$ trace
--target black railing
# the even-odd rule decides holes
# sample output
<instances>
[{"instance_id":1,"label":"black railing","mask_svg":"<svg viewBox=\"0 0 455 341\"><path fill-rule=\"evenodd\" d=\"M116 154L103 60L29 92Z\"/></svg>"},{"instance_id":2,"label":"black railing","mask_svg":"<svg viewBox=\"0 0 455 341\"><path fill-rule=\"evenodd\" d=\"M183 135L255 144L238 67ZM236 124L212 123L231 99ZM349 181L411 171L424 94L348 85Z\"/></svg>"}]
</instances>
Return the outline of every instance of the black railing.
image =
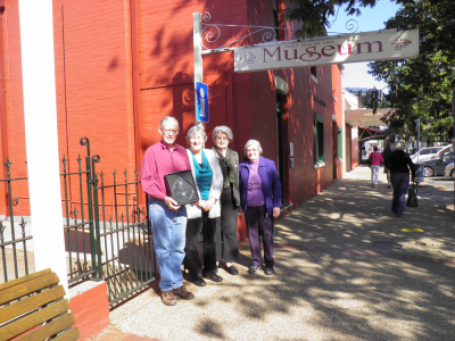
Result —
<instances>
[{"instance_id":1,"label":"black railing","mask_svg":"<svg viewBox=\"0 0 455 341\"><path fill-rule=\"evenodd\" d=\"M109 291L109 301L112 306L155 280L156 264L154 258L153 246L147 214L139 203L140 191L137 171L134 172L134 179L130 179L126 170L124 172L124 181L118 181L116 171L112 175L112 184L105 184L105 175L101 172L99 178L96 172L96 164L100 162L100 156L90 156L90 141L84 137L80 140L81 146L86 146L86 155L84 159L80 156L76 159L77 171L70 171L69 161L65 156L61 159L63 172L61 178L65 220L64 231L67 256L68 281L71 286L86 280L106 280ZM6 183L9 213L9 231L6 222L0 222L0 254L3 271L2 279L6 282L35 270L29 268L31 263L30 244L33 236L26 229L26 223L23 216L19 224L14 224L15 219L13 207L18 204L18 199L13 196L12 183L29 180L27 177L11 178L10 173L11 164L7 158L5 165L7 169L7 178L0 181ZM11 278L11 272L15 277Z\"/></svg>"}]
</instances>

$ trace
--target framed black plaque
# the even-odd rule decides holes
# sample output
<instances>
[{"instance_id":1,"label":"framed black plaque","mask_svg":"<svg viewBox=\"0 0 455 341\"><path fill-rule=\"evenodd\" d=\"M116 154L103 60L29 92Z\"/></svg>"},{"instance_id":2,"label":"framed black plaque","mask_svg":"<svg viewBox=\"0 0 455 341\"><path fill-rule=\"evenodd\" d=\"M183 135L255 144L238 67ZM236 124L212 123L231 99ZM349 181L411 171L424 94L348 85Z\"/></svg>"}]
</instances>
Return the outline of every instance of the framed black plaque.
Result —
<instances>
[{"instance_id":1,"label":"framed black plaque","mask_svg":"<svg viewBox=\"0 0 455 341\"><path fill-rule=\"evenodd\" d=\"M192 176L191 170L184 171L173 173L165 175L165 180L172 197L179 205L183 205L198 201L199 199L198 192Z\"/></svg>"}]
</instances>

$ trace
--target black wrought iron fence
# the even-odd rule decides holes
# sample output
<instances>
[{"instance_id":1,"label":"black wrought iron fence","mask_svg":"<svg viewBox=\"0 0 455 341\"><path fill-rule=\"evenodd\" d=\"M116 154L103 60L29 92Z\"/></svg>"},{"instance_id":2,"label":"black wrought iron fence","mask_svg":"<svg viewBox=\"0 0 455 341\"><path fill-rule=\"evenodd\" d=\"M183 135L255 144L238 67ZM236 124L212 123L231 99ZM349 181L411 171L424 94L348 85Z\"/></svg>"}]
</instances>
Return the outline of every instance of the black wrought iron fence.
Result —
<instances>
[{"instance_id":1,"label":"black wrought iron fence","mask_svg":"<svg viewBox=\"0 0 455 341\"><path fill-rule=\"evenodd\" d=\"M122 181L118 181L118 174L114 171L108 184L105 180L106 176L101 172L98 177L95 167L101 161L98 155L90 156L90 141L83 137L80 141L82 146L86 146L86 156L77 158L75 167L69 167L69 161L65 156L61 159L63 172L61 176L63 207L65 218L64 230L67 255L68 280L71 286L86 280L107 280L109 299L111 306L140 290L155 280L156 270L151 232L146 212L139 202L140 191L137 171L129 175L125 168ZM4 282L22 276L21 265L25 270L25 274L34 271L30 269L31 262L28 242L32 242L31 232L26 230L26 222L23 217L19 224L14 224L15 219L13 208L15 201L11 184L20 181L28 181L27 177L11 178L10 173L11 163L6 159L7 179L0 180L7 183L7 196L8 200L10 233L6 233L6 224L0 220L0 244ZM9 274L14 273L15 277L11 278Z\"/></svg>"},{"instance_id":2,"label":"black wrought iron fence","mask_svg":"<svg viewBox=\"0 0 455 341\"><path fill-rule=\"evenodd\" d=\"M8 219L0 220L0 247L1 251L0 256L3 271L0 271L0 283L15 279L23 275L27 275L34 271L33 260L30 254L30 242L32 238L31 231L26 229L28 221L25 220L24 217L15 217L14 210L14 205L19 204L19 196L14 196L13 183L22 183L27 180L27 177L19 177L15 178L11 177L11 168L12 164L7 157L5 164L7 179L0 179L0 186L5 186L8 194L7 199L7 207L9 215Z\"/></svg>"},{"instance_id":3,"label":"black wrought iron fence","mask_svg":"<svg viewBox=\"0 0 455 341\"><path fill-rule=\"evenodd\" d=\"M98 248L102 251L98 253L98 264L103 264L98 269L98 277L105 279L108 285L109 304L113 305L135 292L143 288L155 280L156 270L150 226L146 214L139 204L139 183L136 170L133 179L129 179L126 169L123 173L124 179L119 182L115 170L112 176L112 184L106 184L105 175L101 172L99 181L95 170L93 181L94 202L100 203L94 209L96 228L100 241ZM95 158L92 169L99 160Z\"/></svg>"}]
</instances>

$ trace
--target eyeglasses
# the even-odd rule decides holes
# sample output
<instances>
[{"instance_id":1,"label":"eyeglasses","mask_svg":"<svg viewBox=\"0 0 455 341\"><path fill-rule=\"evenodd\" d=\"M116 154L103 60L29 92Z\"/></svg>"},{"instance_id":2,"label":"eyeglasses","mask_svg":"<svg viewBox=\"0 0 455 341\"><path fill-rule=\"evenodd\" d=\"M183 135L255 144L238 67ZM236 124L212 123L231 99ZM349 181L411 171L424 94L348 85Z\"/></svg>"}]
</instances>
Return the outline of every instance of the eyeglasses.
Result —
<instances>
[{"instance_id":1,"label":"eyeglasses","mask_svg":"<svg viewBox=\"0 0 455 341\"><path fill-rule=\"evenodd\" d=\"M247 149L247 152L256 152L259 150L257 149L249 149L251 148Z\"/></svg>"},{"instance_id":2,"label":"eyeglasses","mask_svg":"<svg viewBox=\"0 0 455 341\"><path fill-rule=\"evenodd\" d=\"M168 129L170 130L164 130L163 128L162 132L165 134L171 135L170 134L176 135L179 131L177 130L172 130Z\"/></svg>"}]
</instances>

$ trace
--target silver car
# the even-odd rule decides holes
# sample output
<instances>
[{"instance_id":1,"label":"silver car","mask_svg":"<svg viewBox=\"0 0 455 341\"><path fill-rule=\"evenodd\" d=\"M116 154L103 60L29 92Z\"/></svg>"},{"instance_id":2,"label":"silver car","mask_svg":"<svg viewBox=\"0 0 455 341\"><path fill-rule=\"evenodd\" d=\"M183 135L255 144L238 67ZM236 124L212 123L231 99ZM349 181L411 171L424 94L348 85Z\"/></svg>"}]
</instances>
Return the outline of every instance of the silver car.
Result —
<instances>
[{"instance_id":1,"label":"silver car","mask_svg":"<svg viewBox=\"0 0 455 341\"><path fill-rule=\"evenodd\" d=\"M419 162L429 160L433 158L433 157L437 157L439 152L445 148L442 146L436 146L432 147L429 147L423 148L412 155L411 156L412 161L416 164L419 158Z\"/></svg>"},{"instance_id":2,"label":"silver car","mask_svg":"<svg viewBox=\"0 0 455 341\"><path fill-rule=\"evenodd\" d=\"M455 179L454 164L454 162L452 162L448 164L445 169L444 176L449 177L451 177Z\"/></svg>"}]
</instances>

